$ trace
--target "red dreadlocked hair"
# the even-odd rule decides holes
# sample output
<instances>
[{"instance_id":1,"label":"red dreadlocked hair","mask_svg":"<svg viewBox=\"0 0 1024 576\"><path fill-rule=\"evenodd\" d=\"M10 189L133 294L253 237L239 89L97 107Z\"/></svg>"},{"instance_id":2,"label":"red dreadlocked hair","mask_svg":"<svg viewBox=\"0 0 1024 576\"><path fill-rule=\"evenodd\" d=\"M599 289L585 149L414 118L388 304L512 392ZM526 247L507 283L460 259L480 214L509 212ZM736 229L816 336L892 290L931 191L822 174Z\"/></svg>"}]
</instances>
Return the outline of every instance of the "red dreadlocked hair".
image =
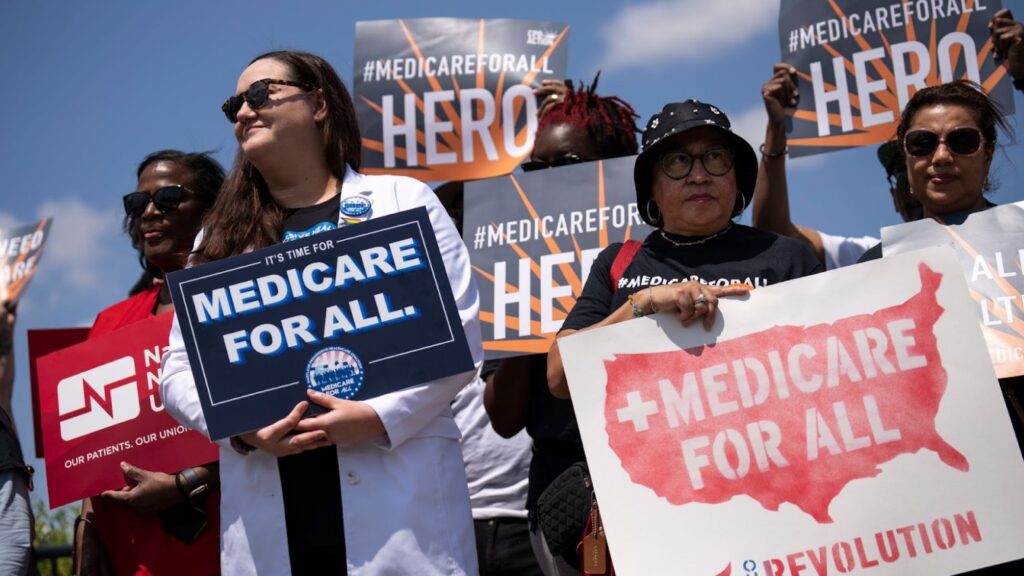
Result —
<instances>
[{"instance_id":1,"label":"red dreadlocked hair","mask_svg":"<svg viewBox=\"0 0 1024 576\"><path fill-rule=\"evenodd\" d=\"M538 134L550 125L565 123L586 130L603 158L612 158L637 154L638 150L636 135L640 131L636 124L637 114L629 104L617 96L598 96L595 92L600 75L599 70L590 86L582 85L575 89L571 80L566 80L566 92L562 101L550 105L539 119L537 130Z\"/></svg>"}]
</instances>

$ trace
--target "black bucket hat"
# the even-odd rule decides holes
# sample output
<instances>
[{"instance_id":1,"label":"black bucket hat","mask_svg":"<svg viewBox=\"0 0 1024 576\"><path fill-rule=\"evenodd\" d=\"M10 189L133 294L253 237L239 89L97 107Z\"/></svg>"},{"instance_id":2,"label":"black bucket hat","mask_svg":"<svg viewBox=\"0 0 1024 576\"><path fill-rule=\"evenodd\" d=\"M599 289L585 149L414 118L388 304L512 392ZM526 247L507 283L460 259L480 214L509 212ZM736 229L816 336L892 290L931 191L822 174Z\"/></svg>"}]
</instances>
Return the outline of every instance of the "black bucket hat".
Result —
<instances>
[{"instance_id":1,"label":"black bucket hat","mask_svg":"<svg viewBox=\"0 0 1024 576\"><path fill-rule=\"evenodd\" d=\"M728 117L715 106L692 99L684 102L669 103L649 120L642 133L642 150L635 162L634 177L638 210L642 219L653 227L659 225L648 216L647 204L651 196L653 167L659 156L658 148L667 140L692 129L704 126L713 126L726 134L734 151L734 167L738 189L740 196L732 216L740 214L752 201L758 170L758 160L753 148L741 137L733 132Z\"/></svg>"}]
</instances>

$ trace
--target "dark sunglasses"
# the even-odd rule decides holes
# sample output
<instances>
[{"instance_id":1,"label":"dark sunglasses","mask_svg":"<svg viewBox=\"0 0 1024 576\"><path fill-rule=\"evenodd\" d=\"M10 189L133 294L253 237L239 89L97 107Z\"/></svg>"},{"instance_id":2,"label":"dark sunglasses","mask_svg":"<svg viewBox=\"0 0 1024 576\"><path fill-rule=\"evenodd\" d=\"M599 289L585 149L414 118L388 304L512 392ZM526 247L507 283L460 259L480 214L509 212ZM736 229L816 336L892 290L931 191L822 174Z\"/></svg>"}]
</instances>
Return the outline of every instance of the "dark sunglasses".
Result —
<instances>
[{"instance_id":1,"label":"dark sunglasses","mask_svg":"<svg viewBox=\"0 0 1024 576\"><path fill-rule=\"evenodd\" d=\"M550 161L533 160L521 163L521 167L524 172L528 172L545 169L559 167L588 161L577 154L570 153Z\"/></svg>"},{"instance_id":2,"label":"dark sunglasses","mask_svg":"<svg viewBox=\"0 0 1024 576\"><path fill-rule=\"evenodd\" d=\"M161 213L170 210L177 210L187 193L187 189L180 185L173 185L157 189L151 194L147 192L137 191L124 195L123 202L126 215L132 218L138 218L146 209L151 201Z\"/></svg>"},{"instance_id":3,"label":"dark sunglasses","mask_svg":"<svg viewBox=\"0 0 1024 576\"><path fill-rule=\"evenodd\" d=\"M684 178L689 175L692 170L696 158L699 158L706 172L714 176L721 176L729 172L733 166L733 155L730 149L724 148L710 148L698 157L682 152L670 152L661 157L661 167L664 173L669 177L676 180Z\"/></svg>"},{"instance_id":4,"label":"dark sunglasses","mask_svg":"<svg viewBox=\"0 0 1024 576\"><path fill-rule=\"evenodd\" d=\"M233 96L227 99L222 106L222 110L229 121L233 124L238 121L237 115L243 103L247 103L251 109L255 110L261 108L267 103L269 96L269 85L284 85L297 87L309 92L315 88L311 85L306 83L276 79L261 79L252 83L246 91L239 95Z\"/></svg>"},{"instance_id":5,"label":"dark sunglasses","mask_svg":"<svg viewBox=\"0 0 1024 576\"><path fill-rule=\"evenodd\" d=\"M964 127L954 129L948 132L942 137L932 131L923 129L913 130L904 135L904 149L907 155L913 157L922 157L932 155L941 143L945 144L950 152L956 155L965 156L977 153L985 142L985 138L977 128Z\"/></svg>"}]
</instances>

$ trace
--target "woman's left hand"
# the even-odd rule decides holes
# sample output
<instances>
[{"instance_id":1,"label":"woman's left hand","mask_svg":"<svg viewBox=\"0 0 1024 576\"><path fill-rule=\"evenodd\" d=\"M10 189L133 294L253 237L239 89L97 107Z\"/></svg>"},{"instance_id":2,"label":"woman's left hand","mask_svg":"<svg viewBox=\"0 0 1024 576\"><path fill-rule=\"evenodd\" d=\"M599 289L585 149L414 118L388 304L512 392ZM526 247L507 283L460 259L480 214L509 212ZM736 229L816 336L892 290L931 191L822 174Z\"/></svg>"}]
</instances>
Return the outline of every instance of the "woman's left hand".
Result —
<instances>
[{"instance_id":1,"label":"woman's left hand","mask_svg":"<svg viewBox=\"0 0 1024 576\"><path fill-rule=\"evenodd\" d=\"M294 429L298 433L321 430L327 434L327 440L321 445L336 445L349 446L380 439L386 437L386 430L376 411L369 405L363 402L339 399L327 394L311 390L307 390L310 401L330 410L326 413L301 420Z\"/></svg>"},{"instance_id":2,"label":"woman's left hand","mask_svg":"<svg viewBox=\"0 0 1024 576\"><path fill-rule=\"evenodd\" d=\"M124 475L127 485L118 490L107 490L100 495L104 498L123 503L137 513L143 515L150 515L158 513L184 500L177 488L174 476L159 472L144 470L122 461L120 465Z\"/></svg>"}]
</instances>

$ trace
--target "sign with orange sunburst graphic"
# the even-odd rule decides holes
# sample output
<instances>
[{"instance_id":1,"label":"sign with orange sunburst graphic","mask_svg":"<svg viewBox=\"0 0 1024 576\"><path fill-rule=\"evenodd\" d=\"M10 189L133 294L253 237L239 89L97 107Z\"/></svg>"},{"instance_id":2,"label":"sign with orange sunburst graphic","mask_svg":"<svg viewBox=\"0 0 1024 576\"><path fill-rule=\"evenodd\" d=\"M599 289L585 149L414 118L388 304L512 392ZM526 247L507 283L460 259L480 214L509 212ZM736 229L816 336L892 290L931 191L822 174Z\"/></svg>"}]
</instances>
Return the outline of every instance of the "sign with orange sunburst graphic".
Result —
<instances>
[{"instance_id":1,"label":"sign with orange sunburst graphic","mask_svg":"<svg viewBox=\"0 0 1024 576\"><path fill-rule=\"evenodd\" d=\"M424 181L463 180L485 178L510 173L532 149L536 122L537 103L532 91L544 80L566 78L568 25L541 21L432 18L358 22L356 28L354 90L357 115L363 137L362 172L372 174L388 173L409 176Z\"/></svg>"},{"instance_id":2,"label":"sign with orange sunburst graphic","mask_svg":"<svg viewBox=\"0 0 1024 576\"><path fill-rule=\"evenodd\" d=\"M611 244L628 239L643 239L653 230L642 221L637 210L633 179L635 155L466 183L465 191L464 236L480 291L480 313L484 347L488 358L499 358L533 353L545 353L586 283L594 258Z\"/></svg>"},{"instance_id":3,"label":"sign with orange sunburst graphic","mask_svg":"<svg viewBox=\"0 0 1024 576\"><path fill-rule=\"evenodd\" d=\"M2 231L0 231L0 301L17 302L38 270L38 262L47 238L52 219L46 218L38 223Z\"/></svg>"},{"instance_id":4,"label":"sign with orange sunburst graphic","mask_svg":"<svg viewBox=\"0 0 1024 576\"><path fill-rule=\"evenodd\" d=\"M894 137L901 110L917 89L960 79L974 80L1010 114L1014 111L1012 83L1002 62L994 61L987 23L1002 6L999 0L783 0L779 11L780 41L783 60L797 69L799 97L788 128L790 155L795 157L882 143Z\"/></svg>"},{"instance_id":5,"label":"sign with orange sunburst graphic","mask_svg":"<svg viewBox=\"0 0 1024 576\"><path fill-rule=\"evenodd\" d=\"M968 283L971 295L996 373L1001 378L1024 375L1024 201L974 213L947 224L931 219L927 219L881 229L883 254L887 256L933 246L950 245L955 248Z\"/></svg>"}]
</instances>

